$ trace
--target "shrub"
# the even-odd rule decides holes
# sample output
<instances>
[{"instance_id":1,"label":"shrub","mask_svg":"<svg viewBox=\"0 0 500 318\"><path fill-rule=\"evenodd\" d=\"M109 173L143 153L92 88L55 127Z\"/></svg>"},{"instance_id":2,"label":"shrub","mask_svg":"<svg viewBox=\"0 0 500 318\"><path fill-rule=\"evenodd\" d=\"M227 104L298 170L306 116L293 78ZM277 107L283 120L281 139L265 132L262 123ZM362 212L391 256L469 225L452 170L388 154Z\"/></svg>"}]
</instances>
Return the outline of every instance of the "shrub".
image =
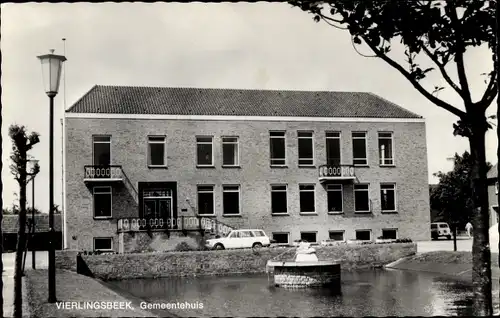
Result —
<instances>
[{"instance_id":1,"label":"shrub","mask_svg":"<svg viewBox=\"0 0 500 318\"><path fill-rule=\"evenodd\" d=\"M179 242L174 249L174 251L192 251L194 250L190 245L185 242Z\"/></svg>"}]
</instances>

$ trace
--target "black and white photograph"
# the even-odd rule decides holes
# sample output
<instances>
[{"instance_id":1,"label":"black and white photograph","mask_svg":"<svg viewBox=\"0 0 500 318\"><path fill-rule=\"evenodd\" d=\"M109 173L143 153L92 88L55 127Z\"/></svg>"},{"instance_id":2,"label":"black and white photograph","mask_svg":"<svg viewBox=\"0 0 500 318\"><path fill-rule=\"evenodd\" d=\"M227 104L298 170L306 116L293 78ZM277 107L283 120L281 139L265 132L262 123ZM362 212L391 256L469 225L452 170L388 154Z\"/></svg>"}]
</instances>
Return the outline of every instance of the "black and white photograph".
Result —
<instances>
[{"instance_id":1,"label":"black and white photograph","mask_svg":"<svg viewBox=\"0 0 500 318\"><path fill-rule=\"evenodd\" d=\"M0 317L309 317L500 316L500 218L498 206L500 146L498 0L292 0L279 2L92 2L62 3L8 2L0 4L1 118L1 257Z\"/></svg>"}]
</instances>

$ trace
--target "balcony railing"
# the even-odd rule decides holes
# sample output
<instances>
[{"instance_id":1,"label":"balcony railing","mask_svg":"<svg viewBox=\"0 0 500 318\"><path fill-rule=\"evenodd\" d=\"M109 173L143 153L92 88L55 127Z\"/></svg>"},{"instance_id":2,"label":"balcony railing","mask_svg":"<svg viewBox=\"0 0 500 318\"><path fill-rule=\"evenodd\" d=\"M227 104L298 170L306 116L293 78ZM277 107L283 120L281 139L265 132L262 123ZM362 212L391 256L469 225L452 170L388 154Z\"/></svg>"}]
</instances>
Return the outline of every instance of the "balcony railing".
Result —
<instances>
[{"instance_id":1,"label":"balcony railing","mask_svg":"<svg viewBox=\"0 0 500 318\"><path fill-rule=\"evenodd\" d=\"M148 231L158 231L162 230L167 231L171 230L192 231L198 231L203 230L213 234L223 236L228 234L233 228L215 219L203 217L191 216L183 216L175 218L124 218L118 219L117 226L118 233Z\"/></svg>"},{"instance_id":2,"label":"balcony railing","mask_svg":"<svg viewBox=\"0 0 500 318\"><path fill-rule=\"evenodd\" d=\"M319 181L323 182L331 180L356 180L355 169L353 165L322 165L318 167Z\"/></svg>"},{"instance_id":3,"label":"balcony railing","mask_svg":"<svg viewBox=\"0 0 500 318\"><path fill-rule=\"evenodd\" d=\"M85 165L84 168L84 181L123 181L123 177L122 168L120 165L110 165L106 166L100 165Z\"/></svg>"}]
</instances>

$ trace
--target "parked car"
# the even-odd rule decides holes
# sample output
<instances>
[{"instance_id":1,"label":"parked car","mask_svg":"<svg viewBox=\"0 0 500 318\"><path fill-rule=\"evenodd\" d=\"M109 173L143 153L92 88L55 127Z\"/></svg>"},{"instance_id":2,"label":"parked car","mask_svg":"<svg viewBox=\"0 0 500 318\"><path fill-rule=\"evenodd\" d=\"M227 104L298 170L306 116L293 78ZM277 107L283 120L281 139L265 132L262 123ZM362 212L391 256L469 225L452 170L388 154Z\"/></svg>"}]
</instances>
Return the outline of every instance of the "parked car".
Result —
<instances>
[{"instance_id":1,"label":"parked car","mask_svg":"<svg viewBox=\"0 0 500 318\"><path fill-rule=\"evenodd\" d=\"M253 229L239 229L230 231L227 236L220 238L206 240L206 246L211 249L226 249L249 248L259 248L265 246L270 246L270 240L263 230Z\"/></svg>"},{"instance_id":2,"label":"parked car","mask_svg":"<svg viewBox=\"0 0 500 318\"><path fill-rule=\"evenodd\" d=\"M438 222L436 223L431 223L431 237L433 240L437 239L442 236L446 237L449 241L452 237L452 234L450 228L448 224L443 222Z\"/></svg>"}]
</instances>

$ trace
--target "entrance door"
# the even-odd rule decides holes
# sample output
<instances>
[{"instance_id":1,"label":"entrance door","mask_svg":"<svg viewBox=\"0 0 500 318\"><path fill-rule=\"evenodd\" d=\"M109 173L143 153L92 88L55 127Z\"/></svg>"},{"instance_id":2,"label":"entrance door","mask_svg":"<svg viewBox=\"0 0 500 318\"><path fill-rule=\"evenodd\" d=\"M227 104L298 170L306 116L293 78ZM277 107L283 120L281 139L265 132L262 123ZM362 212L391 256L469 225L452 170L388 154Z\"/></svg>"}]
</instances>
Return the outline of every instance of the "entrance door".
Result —
<instances>
[{"instance_id":1,"label":"entrance door","mask_svg":"<svg viewBox=\"0 0 500 318\"><path fill-rule=\"evenodd\" d=\"M179 228L178 227L177 221L174 217L172 211L172 206L171 202L172 202L171 198L166 198L168 199L163 199L159 200L159 212L160 218L162 218L165 222L164 228L175 229Z\"/></svg>"}]
</instances>

